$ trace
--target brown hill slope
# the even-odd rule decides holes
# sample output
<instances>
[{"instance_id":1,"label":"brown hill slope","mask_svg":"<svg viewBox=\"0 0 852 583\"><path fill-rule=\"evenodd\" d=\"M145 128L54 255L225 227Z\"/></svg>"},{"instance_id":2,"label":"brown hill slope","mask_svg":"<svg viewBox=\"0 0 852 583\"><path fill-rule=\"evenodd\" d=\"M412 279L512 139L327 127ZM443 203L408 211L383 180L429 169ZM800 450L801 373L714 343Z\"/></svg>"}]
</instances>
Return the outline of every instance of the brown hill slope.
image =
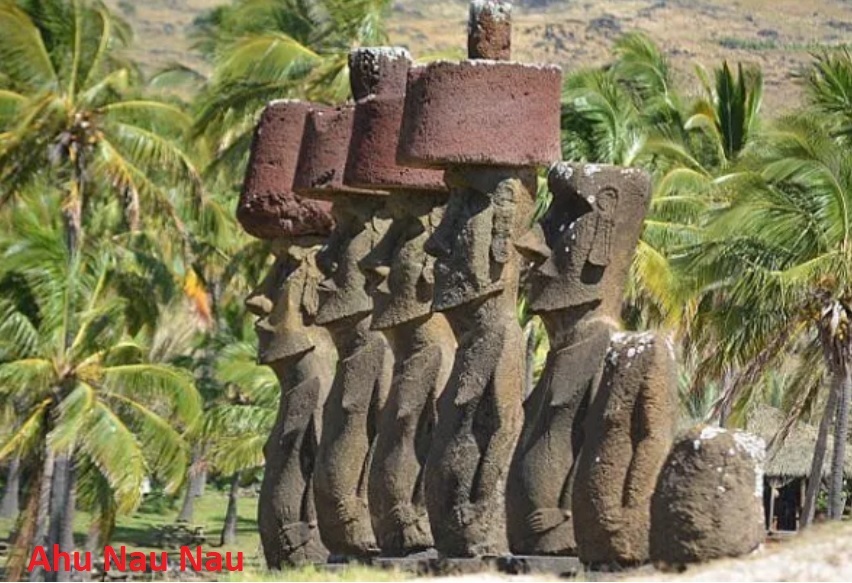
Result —
<instances>
[{"instance_id":1,"label":"brown hill slope","mask_svg":"<svg viewBox=\"0 0 852 583\"><path fill-rule=\"evenodd\" d=\"M799 92L793 78L809 60L809 53L821 47L852 43L852 0L521 0L515 8L515 58L521 60L555 62L569 69L598 65L607 62L613 40L622 32L640 30L649 33L669 54L678 71L686 75L697 62L711 67L724 59L757 63L763 67L767 82L767 104L774 112L795 105ZM106 0L132 22L137 34L138 55L150 70L174 60L205 68L198 58L190 52L186 34L194 18L202 11L218 4L221 0ZM462 0L396 0L390 22L391 42L409 47L417 56L454 51L460 54L465 42L466 2Z\"/></svg>"}]
</instances>

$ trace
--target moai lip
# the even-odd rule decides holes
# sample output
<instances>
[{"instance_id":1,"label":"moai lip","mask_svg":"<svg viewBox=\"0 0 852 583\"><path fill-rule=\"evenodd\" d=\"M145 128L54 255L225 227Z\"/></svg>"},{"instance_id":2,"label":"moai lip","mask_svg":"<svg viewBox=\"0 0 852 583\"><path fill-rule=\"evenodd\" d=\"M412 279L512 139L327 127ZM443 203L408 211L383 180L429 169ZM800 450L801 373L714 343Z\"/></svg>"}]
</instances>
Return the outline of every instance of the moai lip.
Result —
<instances>
[{"instance_id":1,"label":"moai lip","mask_svg":"<svg viewBox=\"0 0 852 583\"><path fill-rule=\"evenodd\" d=\"M474 165L525 167L547 165L560 158L560 102L562 79L561 68L549 65L542 66L490 60L470 60L459 62L437 62L410 70L404 117L397 159L402 164L420 167L440 167Z\"/></svg>"},{"instance_id":2,"label":"moai lip","mask_svg":"<svg viewBox=\"0 0 852 583\"><path fill-rule=\"evenodd\" d=\"M509 60L511 56L511 2L499 0L473 0L470 5L468 48L469 57L475 59Z\"/></svg>"},{"instance_id":3,"label":"moai lip","mask_svg":"<svg viewBox=\"0 0 852 583\"><path fill-rule=\"evenodd\" d=\"M412 63L410 55L403 49L395 47L362 48L350 54L350 80L356 100L351 143L343 181L349 186L368 189L445 191L442 171L414 168L397 164L396 157L404 112L407 75Z\"/></svg>"},{"instance_id":4,"label":"moai lip","mask_svg":"<svg viewBox=\"0 0 852 583\"><path fill-rule=\"evenodd\" d=\"M349 104L333 108L316 108L309 113L306 120L294 185L294 192L307 197L333 201L340 194L378 196L387 195L384 191L355 188L344 183L344 174L351 141L356 106Z\"/></svg>"},{"instance_id":5,"label":"moai lip","mask_svg":"<svg viewBox=\"0 0 852 583\"><path fill-rule=\"evenodd\" d=\"M237 209L238 220L246 231L253 236L262 239L274 239L306 235L328 235L333 225L329 202L304 199L294 194L293 185L305 123L308 113L314 106L310 103L292 100L280 100L269 103L262 114L254 135L249 163Z\"/></svg>"}]
</instances>

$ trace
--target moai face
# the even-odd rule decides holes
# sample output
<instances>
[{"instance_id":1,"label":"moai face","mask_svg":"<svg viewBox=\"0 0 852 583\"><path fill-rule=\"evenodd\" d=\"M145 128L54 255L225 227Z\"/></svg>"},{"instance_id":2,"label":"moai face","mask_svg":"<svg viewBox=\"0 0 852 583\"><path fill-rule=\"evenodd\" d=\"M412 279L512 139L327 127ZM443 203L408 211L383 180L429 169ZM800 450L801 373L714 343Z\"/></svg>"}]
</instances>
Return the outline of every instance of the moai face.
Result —
<instances>
[{"instance_id":1,"label":"moai face","mask_svg":"<svg viewBox=\"0 0 852 583\"><path fill-rule=\"evenodd\" d=\"M258 359L260 364L270 365L287 358L299 355L314 347L314 341L307 332L307 327L316 314L318 300L317 289L319 275L312 259L315 247L320 243L321 239L304 237L295 240L294 244L279 252L265 279L246 299L246 308L259 318L256 324L258 339Z\"/></svg>"},{"instance_id":2,"label":"moai face","mask_svg":"<svg viewBox=\"0 0 852 583\"><path fill-rule=\"evenodd\" d=\"M477 174L475 180L471 180L471 172L465 177L452 171L447 171L447 181L451 188L451 195L443 218L435 232L425 243L426 252L435 257L435 287L433 307L437 311L448 310L499 292L505 288L507 274L512 272L511 262L515 256L513 244L515 233L525 230L532 206L532 194L535 190L535 176L533 172L522 172L521 177L499 180L499 172L483 171Z\"/></svg>"},{"instance_id":3,"label":"moai face","mask_svg":"<svg viewBox=\"0 0 852 583\"><path fill-rule=\"evenodd\" d=\"M335 202L333 210L337 226L326 244L318 255L317 263L325 278L320 285L319 296L319 310L316 320L317 324L328 325L349 317L370 312L373 306L372 300L366 289L366 279L358 264L369 254L388 229L390 221L384 208L384 200L361 197L353 198L349 195L340 195L339 200Z\"/></svg>"},{"instance_id":4,"label":"moai face","mask_svg":"<svg viewBox=\"0 0 852 583\"><path fill-rule=\"evenodd\" d=\"M536 229L520 245L525 256L536 264L529 277L529 292L530 308L536 313L589 305L593 306L609 300L620 301L630 264L649 199L649 182L646 174L639 170L591 165L577 165L559 164L552 169L549 182L554 195L552 204Z\"/></svg>"},{"instance_id":5,"label":"moai face","mask_svg":"<svg viewBox=\"0 0 852 583\"><path fill-rule=\"evenodd\" d=\"M442 202L446 195L433 195L426 193L401 193L388 198L388 210L394 218L390 227L380 242L362 262L361 266L367 275L369 292L374 301L372 328L377 329L388 329L431 313L434 284L434 259L424 251L424 244L434 232L443 214Z\"/></svg>"}]
</instances>

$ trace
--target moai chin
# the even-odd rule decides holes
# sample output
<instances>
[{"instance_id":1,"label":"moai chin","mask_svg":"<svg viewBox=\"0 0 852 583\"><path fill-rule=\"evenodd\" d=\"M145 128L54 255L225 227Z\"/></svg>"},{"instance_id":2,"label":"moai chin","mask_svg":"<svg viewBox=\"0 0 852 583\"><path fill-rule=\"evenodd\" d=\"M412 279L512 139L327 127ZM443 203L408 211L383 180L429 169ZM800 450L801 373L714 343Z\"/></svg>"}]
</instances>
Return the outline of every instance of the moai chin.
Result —
<instances>
[{"instance_id":1,"label":"moai chin","mask_svg":"<svg viewBox=\"0 0 852 583\"><path fill-rule=\"evenodd\" d=\"M541 379L525 403L524 427L514 456L507 487L507 513L510 547L515 554L574 554L576 547L571 511L572 485L577 455L583 443L583 423L591 395L598 384L612 335L618 330L623 292L650 199L650 179L642 170L599 165L558 163L551 168L548 183L554 199L543 219L519 242L523 253L534 265L527 279L528 309L541 318L548 332L551 347Z\"/></svg>"},{"instance_id":2,"label":"moai chin","mask_svg":"<svg viewBox=\"0 0 852 583\"><path fill-rule=\"evenodd\" d=\"M262 284L246 299L247 308L259 318L256 327L259 339L258 360L273 369L279 379L281 394L277 418L264 448L266 462L258 506L258 527L267 564L272 569L326 560L328 552L320 540L313 494L313 476L316 452L320 438L322 407L331 384L329 362L334 359L334 347L326 330L315 325L317 289L320 279L315 263L316 252L333 225L329 204L300 198L293 194L292 187L305 120L312 104L295 101L275 101L266 106L256 129L247 173L237 212L243 227L254 236L271 241L276 260Z\"/></svg>"},{"instance_id":3,"label":"moai chin","mask_svg":"<svg viewBox=\"0 0 852 583\"><path fill-rule=\"evenodd\" d=\"M435 403L449 376L456 342L443 314L433 314L431 308L434 283L433 268L434 259L425 253L424 244L439 222L447 196L442 171L407 168L395 163L405 98L406 79L412 61L406 50L390 47L357 49L350 54L351 83L356 100L353 136L344 179L351 186L382 189L390 192L387 209L392 222L388 232L361 263L374 302L372 328L384 332L393 349L395 364L389 397L380 419L368 483L369 507L378 544L384 556L403 556L433 547L423 488L424 468L435 420Z\"/></svg>"},{"instance_id":4,"label":"moai chin","mask_svg":"<svg viewBox=\"0 0 852 583\"><path fill-rule=\"evenodd\" d=\"M367 293L365 277L358 265L384 235L390 223L385 210L386 192L349 187L344 184L343 177L352 134L355 107L348 105L332 109L318 109L308 115L294 189L304 196L332 201L336 226L318 258L318 264L325 277L319 288L319 306L316 322L329 330L339 355L333 383L323 412L323 431L317 455L314 489L320 533L323 541L333 554L365 558L378 552L368 507L367 482L379 417L389 390L393 361L389 345L382 333L371 330L372 297Z\"/></svg>"},{"instance_id":5,"label":"moai chin","mask_svg":"<svg viewBox=\"0 0 852 583\"><path fill-rule=\"evenodd\" d=\"M404 165L443 168L451 196L440 224L426 244L426 252L436 257L433 309L446 315L459 343L449 381L438 403L438 420L425 469L426 503L437 550L444 555L458 557L500 554L508 551L504 503L506 474L521 425L523 390L523 335L516 317L520 258L514 245L530 226L536 189L535 168L559 157L559 138L561 70L553 66L535 66L475 58L458 63L438 62L409 72L404 119L397 160ZM470 34L480 35L473 45L480 48L469 56L499 58L506 53L486 48L505 44L489 42L489 28L475 19L491 17L498 7L508 27L509 2L476 2L471 12Z\"/></svg>"}]
</instances>

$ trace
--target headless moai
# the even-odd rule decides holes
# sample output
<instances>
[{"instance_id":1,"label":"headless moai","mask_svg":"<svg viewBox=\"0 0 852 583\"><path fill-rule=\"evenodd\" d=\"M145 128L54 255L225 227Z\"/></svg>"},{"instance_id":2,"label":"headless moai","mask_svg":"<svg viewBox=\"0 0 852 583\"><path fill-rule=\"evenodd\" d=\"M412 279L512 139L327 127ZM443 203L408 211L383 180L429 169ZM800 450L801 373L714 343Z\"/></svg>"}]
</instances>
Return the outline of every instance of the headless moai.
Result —
<instances>
[{"instance_id":1,"label":"headless moai","mask_svg":"<svg viewBox=\"0 0 852 583\"><path fill-rule=\"evenodd\" d=\"M459 557L501 554L507 551L504 502L506 475L522 421L524 340L516 315L520 258L514 244L529 229L536 189L535 168L559 156L559 101L561 77L560 68L475 59L506 56L504 49L489 51L506 43L490 43L481 22L500 12L502 27L509 27L507 2L476 2L472 4L470 33L480 35L469 60L458 63L438 62L409 72L405 114L398 159L404 165L444 168L451 195L441 223L426 244L426 251L436 258L433 309L446 315L459 342L453 369L438 405L438 419L426 466L426 501L436 548L445 556Z\"/></svg>"},{"instance_id":2,"label":"headless moai","mask_svg":"<svg viewBox=\"0 0 852 583\"><path fill-rule=\"evenodd\" d=\"M583 423L592 393L599 382L612 334L618 330L624 288L650 198L650 180L644 171L608 166L560 163L551 168L548 183L554 199L540 223L519 242L525 256L535 264L528 277L527 296L529 310L541 318L547 330L551 347L541 379L526 401L524 426L512 463L507 490L508 533L512 552L520 554L572 554L577 550L570 507L576 459L583 443Z\"/></svg>"},{"instance_id":3,"label":"headless moai","mask_svg":"<svg viewBox=\"0 0 852 583\"><path fill-rule=\"evenodd\" d=\"M765 443L761 438L741 431L729 431L716 427L703 425L689 429L675 444L659 477L652 501L651 516L650 557L656 566L678 570L688 564L747 554L757 549L765 541L763 494Z\"/></svg>"},{"instance_id":4,"label":"headless moai","mask_svg":"<svg viewBox=\"0 0 852 583\"><path fill-rule=\"evenodd\" d=\"M366 280L358 265L384 235L389 223L384 210L387 193L344 186L343 176L351 138L354 113L352 105L334 109L316 110L307 119L295 186L296 193L332 201L336 226L317 260L325 278L319 288L319 306L316 323L328 329L338 350L339 358L333 382L323 413L323 431L317 455L314 486L320 532L323 541L333 554L356 557L367 557L378 552L370 520L367 490L367 482L379 417L388 393L393 363L391 351L383 335L371 329L372 300L366 289Z\"/></svg>"},{"instance_id":5,"label":"headless moai","mask_svg":"<svg viewBox=\"0 0 852 583\"><path fill-rule=\"evenodd\" d=\"M578 460L572 495L572 517L579 559L585 564L626 566L644 563L649 559L650 507L658 476L672 445L679 412L673 346L652 333L622 333L614 335L607 355L601 380L592 398L584 424L584 441Z\"/></svg>"},{"instance_id":6,"label":"headless moai","mask_svg":"<svg viewBox=\"0 0 852 583\"><path fill-rule=\"evenodd\" d=\"M441 171L400 167L394 163L402 120L407 73L411 65L410 55L401 49L387 47L355 50L350 57L350 71L356 104L354 129L345 176L345 183L361 188L377 188L389 191L387 210L393 222L384 237L361 263L374 301L372 328L383 331L393 349L395 366L389 396L380 420L368 482L369 507L378 544L384 556L403 556L429 548L433 545L424 498L424 468L435 420L435 403L448 377L454 355L455 340L445 317L431 311L433 287L433 259L424 252L424 244L439 222L447 196Z\"/></svg>"},{"instance_id":7,"label":"headless moai","mask_svg":"<svg viewBox=\"0 0 852 583\"><path fill-rule=\"evenodd\" d=\"M315 262L316 251L333 226L329 203L300 199L291 192L303 129L310 104L293 101L278 101L270 104L265 110L256 131L246 178L238 209L238 217L246 230L259 238L272 240L276 261L262 284L246 301L248 309L258 316L258 361L271 367L279 379L281 390L277 419L264 448L265 468L258 505L258 527L267 564L272 569L325 560L329 554L319 538L313 492L313 472L320 435L322 406L330 388L334 347L326 330L314 324L317 306L317 288L320 278Z\"/></svg>"}]
</instances>

